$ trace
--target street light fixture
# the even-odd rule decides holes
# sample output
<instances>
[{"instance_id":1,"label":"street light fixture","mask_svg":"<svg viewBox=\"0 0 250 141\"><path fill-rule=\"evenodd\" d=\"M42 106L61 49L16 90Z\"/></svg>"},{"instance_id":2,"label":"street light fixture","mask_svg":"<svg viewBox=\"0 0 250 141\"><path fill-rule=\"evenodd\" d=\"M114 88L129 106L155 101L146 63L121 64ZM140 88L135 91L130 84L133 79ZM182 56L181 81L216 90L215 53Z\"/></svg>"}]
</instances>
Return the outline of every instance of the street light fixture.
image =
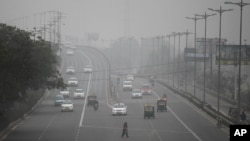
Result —
<instances>
[{"instance_id":1,"label":"street light fixture","mask_svg":"<svg viewBox=\"0 0 250 141\"><path fill-rule=\"evenodd\" d=\"M243 7L249 5L250 5L250 3L244 3L243 0L239 1L241 2L226 2L223 4L231 4L235 5L240 6L240 37L239 41L240 39L239 43L240 41L239 45L240 43L239 51L239 55L238 55L239 57L238 62L239 66L238 87L238 111L239 109L238 114L238 120L240 120L240 109L241 105L240 101L241 95L241 89L240 84L241 86L240 82L241 84L241 56L242 40L242 15Z\"/></svg>"},{"instance_id":2,"label":"street light fixture","mask_svg":"<svg viewBox=\"0 0 250 141\"><path fill-rule=\"evenodd\" d=\"M220 8L221 9L214 10L216 9L208 8L208 9L212 11L220 13L219 14L219 39L218 54L219 54L218 59L218 86L217 84L218 88L217 93L218 91L217 98L217 126L220 126L220 121L219 123L220 119L219 117L220 107L220 70L221 66L220 65L221 53L220 48L221 50L221 27L222 13L225 12L234 10L232 9L226 9L228 10L222 9L221 5Z\"/></svg>"},{"instance_id":3,"label":"street light fixture","mask_svg":"<svg viewBox=\"0 0 250 141\"><path fill-rule=\"evenodd\" d=\"M194 73L193 78L194 76L193 84L194 90L193 94L195 98L196 89L196 85L195 87L196 81L196 25L198 20L203 19L201 18L200 18L195 15L193 18L187 17L185 18L188 19L195 21L194 22L194 46L195 50L194 53Z\"/></svg>"},{"instance_id":4,"label":"street light fixture","mask_svg":"<svg viewBox=\"0 0 250 141\"><path fill-rule=\"evenodd\" d=\"M202 17L205 21L205 37L204 41L205 39L204 43L205 47L204 52L204 76L203 80L204 78L203 82L204 80L203 96L203 107L205 104L205 96L206 92L205 94L206 89L205 91L206 85L205 87L206 83L204 82L206 82L205 78L206 80L206 55L207 57L206 50L207 48L206 45L207 47L206 42L206 37L207 23L207 19L208 17L216 15L217 14L207 14L206 11L204 15L195 14L197 15L195 16L199 16Z\"/></svg>"}]
</instances>

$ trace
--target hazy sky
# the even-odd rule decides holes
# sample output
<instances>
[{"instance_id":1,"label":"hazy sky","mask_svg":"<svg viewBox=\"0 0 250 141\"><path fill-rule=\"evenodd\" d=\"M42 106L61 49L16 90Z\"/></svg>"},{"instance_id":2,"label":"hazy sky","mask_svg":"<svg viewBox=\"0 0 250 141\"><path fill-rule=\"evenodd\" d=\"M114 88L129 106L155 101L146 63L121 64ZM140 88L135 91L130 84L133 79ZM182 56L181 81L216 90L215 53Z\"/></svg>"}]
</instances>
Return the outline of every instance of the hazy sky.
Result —
<instances>
[{"instance_id":1,"label":"hazy sky","mask_svg":"<svg viewBox=\"0 0 250 141\"><path fill-rule=\"evenodd\" d=\"M210 8L219 9L220 5L224 9L232 8L234 11L223 13L222 26L222 36L228 39L228 43L239 43L240 11L240 7L235 5L224 5L225 0L128 0L128 11L125 7L125 0L0 0L0 22L7 22L10 20L17 19L21 17L28 16L28 26L34 26L34 16L35 14L47 11L60 11L64 13L63 23L65 24L62 30L63 34L78 36L82 37L88 32L95 33L99 33L101 39L115 39L124 35L124 30L127 29L126 32L130 35L138 38L160 36L169 34L173 32L183 32L187 30L194 33L194 22L185 18L186 17L194 17L194 14L204 14L206 11L208 14L215 13L208 10ZM209 17L207 21L207 37L218 37L219 25L219 14L215 16ZM243 33L242 40L246 39L249 44L250 42L250 17L248 13L250 13L250 5L243 8ZM204 37L205 24L204 20L197 21L197 37ZM233 2L238 2L241 0L229 0ZM250 0L244 0L244 2L250 2ZM126 24L128 28L124 28Z\"/></svg>"}]
</instances>

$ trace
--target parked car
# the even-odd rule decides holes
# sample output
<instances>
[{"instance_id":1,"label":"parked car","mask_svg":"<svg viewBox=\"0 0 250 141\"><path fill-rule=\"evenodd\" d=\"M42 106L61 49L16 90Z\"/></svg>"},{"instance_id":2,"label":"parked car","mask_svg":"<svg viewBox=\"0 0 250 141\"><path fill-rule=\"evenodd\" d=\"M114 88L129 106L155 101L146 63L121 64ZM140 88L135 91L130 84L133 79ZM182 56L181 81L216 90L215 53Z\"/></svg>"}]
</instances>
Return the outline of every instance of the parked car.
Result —
<instances>
[{"instance_id":1,"label":"parked car","mask_svg":"<svg viewBox=\"0 0 250 141\"><path fill-rule=\"evenodd\" d=\"M127 115L127 106L123 103L117 103L113 105L112 109L112 113L113 117L115 115Z\"/></svg>"}]
</instances>

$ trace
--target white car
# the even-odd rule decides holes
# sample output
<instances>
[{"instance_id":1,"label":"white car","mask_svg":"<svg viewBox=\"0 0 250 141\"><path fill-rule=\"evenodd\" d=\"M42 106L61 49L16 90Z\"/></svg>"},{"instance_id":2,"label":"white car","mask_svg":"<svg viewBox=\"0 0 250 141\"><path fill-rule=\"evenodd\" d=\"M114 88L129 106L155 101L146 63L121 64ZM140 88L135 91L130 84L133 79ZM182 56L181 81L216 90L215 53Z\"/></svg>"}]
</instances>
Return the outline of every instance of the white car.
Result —
<instances>
[{"instance_id":1,"label":"white car","mask_svg":"<svg viewBox=\"0 0 250 141\"><path fill-rule=\"evenodd\" d=\"M127 74L127 80L132 81L134 80L134 75L129 74L128 76Z\"/></svg>"},{"instance_id":2,"label":"white car","mask_svg":"<svg viewBox=\"0 0 250 141\"><path fill-rule=\"evenodd\" d=\"M132 89L132 81L126 81L128 80L124 81L123 80L123 84L122 87L123 85L123 90L126 91L127 90L131 91Z\"/></svg>"},{"instance_id":3,"label":"white car","mask_svg":"<svg viewBox=\"0 0 250 141\"><path fill-rule=\"evenodd\" d=\"M66 111L70 111L73 112L74 106L73 107L73 102L70 100L66 100L62 102L61 106L61 110L62 112Z\"/></svg>"},{"instance_id":4,"label":"white car","mask_svg":"<svg viewBox=\"0 0 250 141\"><path fill-rule=\"evenodd\" d=\"M83 89L75 89L74 94L74 98L85 98L85 93Z\"/></svg>"},{"instance_id":5,"label":"white car","mask_svg":"<svg viewBox=\"0 0 250 141\"><path fill-rule=\"evenodd\" d=\"M127 106L123 103L117 103L113 105L112 109L112 113L113 117L115 115L127 115Z\"/></svg>"},{"instance_id":6,"label":"white car","mask_svg":"<svg viewBox=\"0 0 250 141\"><path fill-rule=\"evenodd\" d=\"M74 53L74 51L69 49L66 51L67 56L68 55L73 55Z\"/></svg>"},{"instance_id":7,"label":"white car","mask_svg":"<svg viewBox=\"0 0 250 141\"><path fill-rule=\"evenodd\" d=\"M91 73L93 70L92 66L88 65L86 65L84 69L84 73Z\"/></svg>"},{"instance_id":8,"label":"white car","mask_svg":"<svg viewBox=\"0 0 250 141\"><path fill-rule=\"evenodd\" d=\"M68 89L66 87L64 90L63 88L60 92L61 96L62 94L64 98L69 98L69 94L70 94Z\"/></svg>"},{"instance_id":9,"label":"white car","mask_svg":"<svg viewBox=\"0 0 250 141\"><path fill-rule=\"evenodd\" d=\"M67 82L68 86L74 86L72 87L77 86L78 86L78 81L76 77L72 77L68 80L68 84Z\"/></svg>"},{"instance_id":10,"label":"white car","mask_svg":"<svg viewBox=\"0 0 250 141\"><path fill-rule=\"evenodd\" d=\"M133 89L132 93L131 94L132 98L142 98L142 94L140 89Z\"/></svg>"},{"instance_id":11,"label":"white car","mask_svg":"<svg viewBox=\"0 0 250 141\"><path fill-rule=\"evenodd\" d=\"M67 66L66 73L69 74L74 74L75 72L75 70L73 66L69 66L68 68Z\"/></svg>"}]
</instances>

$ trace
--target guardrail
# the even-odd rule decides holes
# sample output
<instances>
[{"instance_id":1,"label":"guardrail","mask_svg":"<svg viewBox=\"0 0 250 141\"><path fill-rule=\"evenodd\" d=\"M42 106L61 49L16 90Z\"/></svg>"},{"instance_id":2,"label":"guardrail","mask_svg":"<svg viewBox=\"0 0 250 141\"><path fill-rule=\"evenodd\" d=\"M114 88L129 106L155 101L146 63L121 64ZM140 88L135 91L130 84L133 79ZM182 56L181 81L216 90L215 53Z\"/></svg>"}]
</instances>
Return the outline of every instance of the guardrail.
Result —
<instances>
[{"instance_id":1,"label":"guardrail","mask_svg":"<svg viewBox=\"0 0 250 141\"><path fill-rule=\"evenodd\" d=\"M177 88L170 86L163 82L159 80L155 80L159 83L166 87L170 90L177 94L178 94L187 99L191 102L196 106L201 109L207 114L213 118L217 120L217 126L220 127L224 126L229 127L231 125L236 124L236 120L231 119L228 115L226 115L223 113L219 113L215 110L217 109L211 105L207 104L203 104L203 102L189 93L182 90L178 90Z\"/></svg>"}]
</instances>

